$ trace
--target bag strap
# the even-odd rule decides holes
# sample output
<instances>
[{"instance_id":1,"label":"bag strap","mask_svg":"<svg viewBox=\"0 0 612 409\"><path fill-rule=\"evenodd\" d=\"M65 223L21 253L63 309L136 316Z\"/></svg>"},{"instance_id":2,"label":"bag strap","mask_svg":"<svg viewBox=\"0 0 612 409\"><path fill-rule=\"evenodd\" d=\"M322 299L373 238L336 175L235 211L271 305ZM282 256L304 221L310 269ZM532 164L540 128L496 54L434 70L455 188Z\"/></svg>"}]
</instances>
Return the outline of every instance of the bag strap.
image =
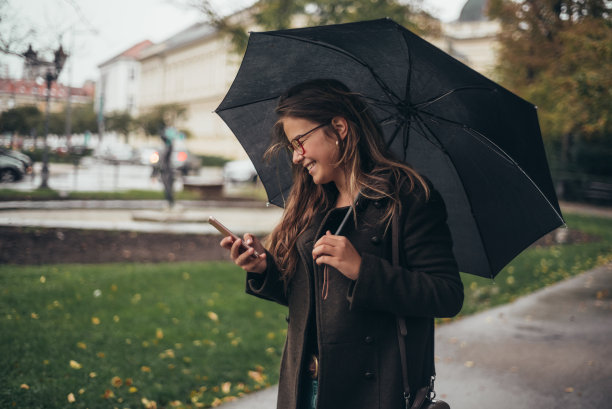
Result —
<instances>
[{"instance_id":1,"label":"bag strap","mask_svg":"<svg viewBox=\"0 0 612 409\"><path fill-rule=\"evenodd\" d=\"M407 336L407 328L405 318L398 315L396 317L398 342L400 357L403 382L405 406L406 409L410 408L411 393L409 384L405 337ZM392 261L394 266L400 266L399 251L399 219L396 211L392 218ZM435 395L434 387L435 371L435 363L432 355L432 363L433 373L428 386L420 389L415 397L415 403L419 402L417 406L420 407L424 399L429 395L432 400Z\"/></svg>"},{"instance_id":2,"label":"bag strap","mask_svg":"<svg viewBox=\"0 0 612 409\"><path fill-rule=\"evenodd\" d=\"M397 332L403 382L405 405L406 409L409 409L411 396L410 392L410 388L408 380L408 375L406 351L405 337L407 336L407 329L404 317L396 316L397 326ZM392 219L392 261L394 266L400 266L399 255L399 224L397 212L394 212Z\"/></svg>"}]
</instances>

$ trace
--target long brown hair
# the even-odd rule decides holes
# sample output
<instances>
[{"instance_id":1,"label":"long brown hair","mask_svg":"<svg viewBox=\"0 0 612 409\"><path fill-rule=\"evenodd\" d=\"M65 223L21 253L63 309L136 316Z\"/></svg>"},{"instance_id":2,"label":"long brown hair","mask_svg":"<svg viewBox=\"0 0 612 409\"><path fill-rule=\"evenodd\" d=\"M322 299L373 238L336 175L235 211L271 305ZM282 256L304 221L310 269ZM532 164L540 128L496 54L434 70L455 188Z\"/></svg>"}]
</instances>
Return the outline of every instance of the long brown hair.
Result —
<instances>
[{"instance_id":1,"label":"long brown hair","mask_svg":"<svg viewBox=\"0 0 612 409\"><path fill-rule=\"evenodd\" d=\"M269 159L278 151L287 147L288 141L284 131L282 120L287 117L306 119L319 124L331 123L333 117L343 117L347 122L348 133L343 140L332 126L322 127L327 137L336 139L339 147L339 154L335 166L341 167L347 176L347 186L351 197L356 197L358 192L364 198L375 200L388 198L388 205L382 223L386 223L388 227L394 213L400 210L399 189L400 181L406 180L411 190L418 183L429 195L429 189L424 179L408 165L393 159L384 142L382 130L359 94L351 92L344 84L336 80L320 79L302 83L293 87L280 97L276 110L279 118L273 129L273 144L265 154ZM334 206L339 193L333 183L317 185L302 166L293 166L293 187L286 203L282 219L269 236L267 242L268 249L274 256L286 282L290 279L294 271L299 257L296 246L297 239L305 230L315 214L330 209Z\"/></svg>"}]
</instances>

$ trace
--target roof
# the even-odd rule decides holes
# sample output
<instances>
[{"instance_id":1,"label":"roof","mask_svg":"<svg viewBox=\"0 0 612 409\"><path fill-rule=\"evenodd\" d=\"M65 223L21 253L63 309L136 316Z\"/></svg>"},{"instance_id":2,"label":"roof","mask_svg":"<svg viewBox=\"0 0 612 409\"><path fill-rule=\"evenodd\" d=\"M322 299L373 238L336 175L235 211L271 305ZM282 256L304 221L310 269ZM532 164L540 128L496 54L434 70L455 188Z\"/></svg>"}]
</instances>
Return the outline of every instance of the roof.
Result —
<instances>
[{"instance_id":1,"label":"roof","mask_svg":"<svg viewBox=\"0 0 612 409\"><path fill-rule=\"evenodd\" d=\"M97 66L100 67L110 64L110 63L120 59L131 59L135 60L139 58L143 51L155 44L149 40L144 40L132 46L124 51Z\"/></svg>"},{"instance_id":2,"label":"roof","mask_svg":"<svg viewBox=\"0 0 612 409\"><path fill-rule=\"evenodd\" d=\"M462 9L458 20L461 22L466 22L483 21L488 20L488 18L485 11L489 0L468 0L465 4Z\"/></svg>"},{"instance_id":3,"label":"roof","mask_svg":"<svg viewBox=\"0 0 612 409\"><path fill-rule=\"evenodd\" d=\"M177 49L195 42L217 34L217 31L215 27L209 23L205 22L200 22L194 24L186 29L183 30L150 48L140 55L139 59L143 59L155 55L164 53L172 50Z\"/></svg>"}]
</instances>

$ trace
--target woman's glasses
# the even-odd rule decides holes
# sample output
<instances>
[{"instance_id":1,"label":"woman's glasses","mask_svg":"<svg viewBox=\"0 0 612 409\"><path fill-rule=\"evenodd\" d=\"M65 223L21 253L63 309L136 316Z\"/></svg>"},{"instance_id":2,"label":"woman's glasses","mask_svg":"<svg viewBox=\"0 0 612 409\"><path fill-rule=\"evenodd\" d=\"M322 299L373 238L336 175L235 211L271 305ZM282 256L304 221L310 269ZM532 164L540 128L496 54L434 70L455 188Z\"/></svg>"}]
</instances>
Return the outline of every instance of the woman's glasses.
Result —
<instances>
[{"instance_id":1,"label":"woman's glasses","mask_svg":"<svg viewBox=\"0 0 612 409\"><path fill-rule=\"evenodd\" d=\"M297 136L290 141L288 147L291 153L297 151L301 155L305 155L305 150L303 144L304 141L299 140L311 135L312 133L321 128L329 124L329 122L317 126L303 134Z\"/></svg>"}]
</instances>

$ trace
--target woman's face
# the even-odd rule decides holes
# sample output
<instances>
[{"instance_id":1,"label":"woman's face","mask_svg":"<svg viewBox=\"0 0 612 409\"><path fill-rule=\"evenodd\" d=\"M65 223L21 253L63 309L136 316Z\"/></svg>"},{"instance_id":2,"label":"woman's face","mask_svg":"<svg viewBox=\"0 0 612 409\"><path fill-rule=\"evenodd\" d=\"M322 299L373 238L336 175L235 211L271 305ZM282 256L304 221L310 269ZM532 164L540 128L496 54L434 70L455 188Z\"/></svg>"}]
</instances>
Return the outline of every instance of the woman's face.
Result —
<instances>
[{"instance_id":1,"label":"woman's face","mask_svg":"<svg viewBox=\"0 0 612 409\"><path fill-rule=\"evenodd\" d=\"M340 167L334 166L334 164L338 159L338 146L335 139L326 135L326 131L329 132L329 125L319 128L299 139L304 149L303 155L297 149L293 153L292 160L294 164L303 166L305 170L311 175L315 184L325 184L333 181L339 189L343 186L344 180L344 175ZM283 128L289 143L299 135L303 135L322 124L313 122L302 118L286 117L282 119Z\"/></svg>"}]
</instances>

